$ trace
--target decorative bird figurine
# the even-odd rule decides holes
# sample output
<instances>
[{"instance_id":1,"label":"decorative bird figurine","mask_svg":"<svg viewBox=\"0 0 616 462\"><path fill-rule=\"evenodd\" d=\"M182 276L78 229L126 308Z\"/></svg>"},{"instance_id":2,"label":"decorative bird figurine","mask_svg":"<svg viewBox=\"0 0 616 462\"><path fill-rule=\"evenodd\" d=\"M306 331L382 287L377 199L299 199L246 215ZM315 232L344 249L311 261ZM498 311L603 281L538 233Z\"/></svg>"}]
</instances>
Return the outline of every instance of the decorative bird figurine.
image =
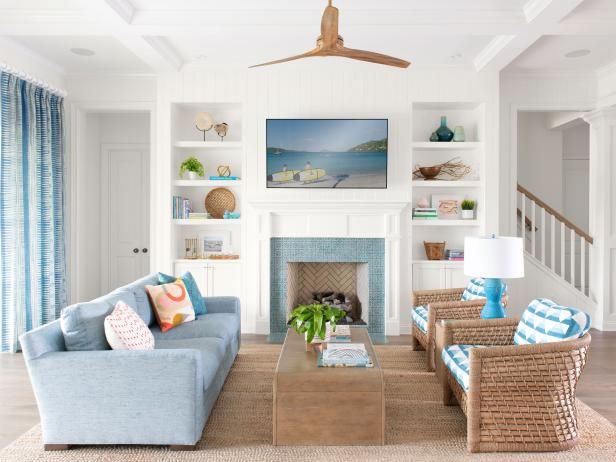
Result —
<instances>
[{"instance_id":1,"label":"decorative bird figurine","mask_svg":"<svg viewBox=\"0 0 616 462\"><path fill-rule=\"evenodd\" d=\"M224 138L227 134L228 128L228 124L224 122L214 125L214 129L219 136L221 137L222 142Z\"/></svg>"}]
</instances>

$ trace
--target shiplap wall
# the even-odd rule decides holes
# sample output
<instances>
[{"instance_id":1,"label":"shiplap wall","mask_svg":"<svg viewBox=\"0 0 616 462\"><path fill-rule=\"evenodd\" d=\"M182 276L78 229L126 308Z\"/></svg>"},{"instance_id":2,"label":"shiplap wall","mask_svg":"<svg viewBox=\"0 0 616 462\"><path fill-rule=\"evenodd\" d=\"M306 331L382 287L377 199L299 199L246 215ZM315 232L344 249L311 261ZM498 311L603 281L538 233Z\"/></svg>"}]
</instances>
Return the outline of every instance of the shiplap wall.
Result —
<instances>
[{"instance_id":1,"label":"shiplap wall","mask_svg":"<svg viewBox=\"0 0 616 462\"><path fill-rule=\"evenodd\" d=\"M172 270L170 253L171 225L167 212L171 189L168 178L172 142L170 128L171 104L178 102L240 102L243 108L243 137L247 168L243 175L249 202L294 202L298 208L316 201L329 201L343 204L347 201L359 201L373 204L383 201L410 201L412 103L416 101L437 102L484 102L486 111L486 138L487 160L488 229L497 229L498 223L498 174L498 123L499 78L497 74L447 70L426 72L392 69L367 64L342 61L338 64L315 60L290 65L250 70L225 68L187 67L179 73L162 74L158 77L157 94L157 152L153 172L159 185L154 199L159 205L157 215L152 217L152 225L158 230L155 239L160 250L154 260L157 268ZM384 190L270 190L265 188L265 120L275 118L389 118L388 188ZM403 220L400 274L400 329L404 332L408 325L411 283L408 240L411 232L410 220ZM250 275L245 306L247 313L244 330L253 333L256 328L257 294L250 281L258 278ZM245 217L248 249L256 244L256 231L249 217ZM246 268L259 268L256 262L246 261ZM245 259L258 258L250 250ZM440 121L434 120L435 129Z\"/></svg>"}]
</instances>

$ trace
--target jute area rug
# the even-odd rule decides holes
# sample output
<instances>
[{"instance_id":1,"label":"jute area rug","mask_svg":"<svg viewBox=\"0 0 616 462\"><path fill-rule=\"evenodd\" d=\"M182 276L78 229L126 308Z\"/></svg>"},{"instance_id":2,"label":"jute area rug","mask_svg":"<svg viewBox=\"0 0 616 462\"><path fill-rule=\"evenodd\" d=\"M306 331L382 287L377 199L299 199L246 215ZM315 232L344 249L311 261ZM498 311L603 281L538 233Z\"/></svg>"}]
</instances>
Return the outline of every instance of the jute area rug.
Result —
<instances>
[{"instance_id":1,"label":"jute area rug","mask_svg":"<svg viewBox=\"0 0 616 462\"><path fill-rule=\"evenodd\" d=\"M121 446L117 447L82 447L60 452L43 452L40 427L36 426L0 452L0 461L108 462L113 461L139 462L152 461L354 461L378 460L383 461L491 461L495 460L518 461L605 461L616 460L616 427L583 403L578 404L581 435L581 443L571 451L556 453L493 454L469 454L466 450L466 423L464 415L458 407L446 407L441 404L439 386L434 374L423 371L425 361L424 352L412 352L408 346L377 346L376 350L385 372L386 388L386 445L381 447L272 447L272 377L280 350L280 345L245 345L241 350L208 422L196 452L171 452L164 447Z\"/></svg>"}]
</instances>

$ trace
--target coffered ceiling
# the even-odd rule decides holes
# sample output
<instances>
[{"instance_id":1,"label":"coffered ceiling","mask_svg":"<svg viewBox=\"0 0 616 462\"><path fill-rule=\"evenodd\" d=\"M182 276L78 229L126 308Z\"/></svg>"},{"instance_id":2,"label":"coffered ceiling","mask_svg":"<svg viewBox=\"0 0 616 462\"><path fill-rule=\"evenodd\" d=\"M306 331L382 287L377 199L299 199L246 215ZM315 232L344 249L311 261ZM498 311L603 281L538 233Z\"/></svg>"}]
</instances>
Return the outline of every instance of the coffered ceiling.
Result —
<instances>
[{"instance_id":1,"label":"coffered ceiling","mask_svg":"<svg viewBox=\"0 0 616 462\"><path fill-rule=\"evenodd\" d=\"M0 0L0 35L20 43L63 69L66 74L113 73L140 74L179 69L192 63L242 67L302 52L314 46L326 0ZM412 61L411 69L454 68L495 71L539 71L546 70L593 71L616 60L616 0L333 0L340 11L340 33L351 47L384 53ZM82 56L70 51L75 48L84 48L95 53L91 56ZM589 50L578 57L566 58L566 53ZM346 65L346 60L335 60L336 65ZM297 66L301 63L287 63L282 66Z\"/></svg>"}]
</instances>

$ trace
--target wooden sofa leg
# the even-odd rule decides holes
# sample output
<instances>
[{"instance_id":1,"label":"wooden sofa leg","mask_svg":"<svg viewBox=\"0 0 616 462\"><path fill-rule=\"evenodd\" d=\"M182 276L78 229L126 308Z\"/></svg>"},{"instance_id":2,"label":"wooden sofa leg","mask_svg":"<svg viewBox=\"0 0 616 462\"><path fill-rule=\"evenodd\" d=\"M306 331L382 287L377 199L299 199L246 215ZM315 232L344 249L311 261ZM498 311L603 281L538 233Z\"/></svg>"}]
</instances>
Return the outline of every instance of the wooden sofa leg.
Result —
<instances>
[{"instance_id":1,"label":"wooden sofa leg","mask_svg":"<svg viewBox=\"0 0 616 462\"><path fill-rule=\"evenodd\" d=\"M434 346L429 344L426 348L426 368L427 372L433 372L434 370Z\"/></svg>"},{"instance_id":2,"label":"wooden sofa leg","mask_svg":"<svg viewBox=\"0 0 616 462\"><path fill-rule=\"evenodd\" d=\"M417 351L419 348L419 343L417 339L414 334L413 329L411 331L411 350L413 351Z\"/></svg>"},{"instance_id":3,"label":"wooden sofa leg","mask_svg":"<svg viewBox=\"0 0 616 462\"><path fill-rule=\"evenodd\" d=\"M192 445L171 445L169 446L169 450L174 451L195 451L197 446L196 444Z\"/></svg>"},{"instance_id":4,"label":"wooden sofa leg","mask_svg":"<svg viewBox=\"0 0 616 462\"><path fill-rule=\"evenodd\" d=\"M44 444L44 450L47 451L58 451L67 450L71 447L67 444Z\"/></svg>"},{"instance_id":5,"label":"wooden sofa leg","mask_svg":"<svg viewBox=\"0 0 616 462\"><path fill-rule=\"evenodd\" d=\"M442 383L443 389L443 404L446 406L453 406L457 404L457 401L454 396L450 386L447 382L446 376Z\"/></svg>"}]
</instances>

